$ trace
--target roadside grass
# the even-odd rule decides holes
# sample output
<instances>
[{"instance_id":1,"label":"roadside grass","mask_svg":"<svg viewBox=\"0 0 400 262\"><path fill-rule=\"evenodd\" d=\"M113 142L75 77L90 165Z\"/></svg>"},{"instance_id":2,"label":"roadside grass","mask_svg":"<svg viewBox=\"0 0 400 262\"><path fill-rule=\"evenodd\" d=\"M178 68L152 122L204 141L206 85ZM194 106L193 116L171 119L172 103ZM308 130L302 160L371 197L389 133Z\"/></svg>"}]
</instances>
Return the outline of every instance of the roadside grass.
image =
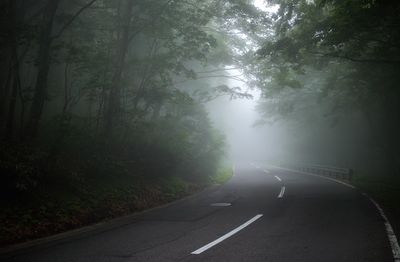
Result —
<instances>
[{"instance_id":1,"label":"roadside grass","mask_svg":"<svg viewBox=\"0 0 400 262\"><path fill-rule=\"evenodd\" d=\"M356 186L372 196L388 207L400 210L399 199L400 201L400 178L395 177L391 176L380 176L382 177L372 176L359 175L355 177L353 182L355 186Z\"/></svg>"},{"instance_id":2,"label":"roadside grass","mask_svg":"<svg viewBox=\"0 0 400 262\"><path fill-rule=\"evenodd\" d=\"M48 236L155 207L168 203L199 191L203 189L214 182L207 174L214 174L220 158L219 151L201 154L202 158L194 158L187 154L190 150L163 142L142 143L140 138L127 145L116 144L106 150L99 139L80 134L67 139L61 144L54 148L50 138L47 146L35 147L23 144L0 144L0 172L2 176L0 187L0 246L6 246Z\"/></svg>"},{"instance_id":3,"label":"roadside grass","mask_svg":"<svg viewBox=\"0 0 400 262\"><path fill-rule=\"evenodd\" d=\"M218 169L216 174L215 177L212 178L213 183L216 184L221 185L225 183L230 180L233 175L233 171L232 166L229 162L225 162L225 163L221 165Z\"/></svg>"},{"instance_id":4,"label":"roadside grass","mask_svg":"<svg viewBox=\"0 0 400 262\"><path fill-rule=\"evenodd\" d=\"M203 187L187 182L176 176L153 178L138 176L119 176L105 178L94 183L87 181L79 187L46 187L50 190L39 190L34 193L34 202L26 198L9 205L2 205L2 211L0 215L0 246L9 245L47 236L125 215L140 211L164 204L178 199L196 192Z\"/></svg>"},{"instance_id":5,"label":"roadside grass","mask_svg":"<svg viewBox=\"0 0 400 262\"><path fill-rule=\"evenodd\" d=\"M379 177L375 176L356 175L353 182L356 187L363 189L367 193L375 197L379 200L383 202L387 205L394 208L400 208L399 204L400 196L400 178L393 176L383 176Z\"/></svg>"},{"instance_id":6,"label":"roadside grass","mask_svg":"<svg viewBox=\"0 0 400 262\"><path fill-rule=\"evenodd\" d=\"M389 219L399 239L400 239L400 185L400 178L392 176L373 176L359 175L354 178L353 184L373 198L381 205Z\"/></svg>"}]
</instances>

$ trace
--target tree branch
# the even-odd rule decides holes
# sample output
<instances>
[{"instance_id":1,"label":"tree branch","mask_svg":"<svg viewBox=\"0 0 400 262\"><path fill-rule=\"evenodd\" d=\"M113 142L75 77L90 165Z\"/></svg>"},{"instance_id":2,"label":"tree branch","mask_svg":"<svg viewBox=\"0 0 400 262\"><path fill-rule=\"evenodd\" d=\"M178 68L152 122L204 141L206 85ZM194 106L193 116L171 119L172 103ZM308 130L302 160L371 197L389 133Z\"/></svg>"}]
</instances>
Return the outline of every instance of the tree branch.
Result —
<instances>
[{"instance_id":1,"label":"tree branch","mask_svg":"<svg viewBox=\"0 0 400 262\"><path fill-rule=\"evenodd\" d=\"M92 0L78 10L61 28L58 33L51 37L53 40L61 36L62 34L74 21L84 10L88 8L98 0Z\"/></svg>"},{"instance_id":2,"label":"tree branch","mask_svg":"<svg viewBox=\"0 0 400 262\"><path fill-rule=\"evenodd\" d=\"M202 74L211 73L223 71L228 71L232 70L243 69L243 67L234 67L232 68L226 68L211 70L207 71L195 72L197 74Z\"/></svg>"},{"instance_id":3,"label":"tree branch","mask_svg":"<svg viewBox=\"0 0 400 262\"><path fill-rule=\"evenodd\" d=\"M194 81L202 79L217 78L226 78L234 80L245 83L247 83L247 81L240 78L238 77L243 75L232 76L226 75L211 75L209 76L204 76L198 77L194 79L186 79L182 81L176 82L174 83L177 84L182 84L189 81Z\"/></svg>"},{"instance_id":4,"label":"tree branch","mask_svg":"<svg viewBox=\"0 0 400 262\"><path fill-rule=\"evenodd\" d=\"M391 64L396 65L400 63L400 60L384 59L372 59L356 58L345 55L343 55L331 53L311 52L312 54L324 57L330 57L348 60L353 62L364 63L372 63L387 64Z\"/></svg>"}]
</instances>

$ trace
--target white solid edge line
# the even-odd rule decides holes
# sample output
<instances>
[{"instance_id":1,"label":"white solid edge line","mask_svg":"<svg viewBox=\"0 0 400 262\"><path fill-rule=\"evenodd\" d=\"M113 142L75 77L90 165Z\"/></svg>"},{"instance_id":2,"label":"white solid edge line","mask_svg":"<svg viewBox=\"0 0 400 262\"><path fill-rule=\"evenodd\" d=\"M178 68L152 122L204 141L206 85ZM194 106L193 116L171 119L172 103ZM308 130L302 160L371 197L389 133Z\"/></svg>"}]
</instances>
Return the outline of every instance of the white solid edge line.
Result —
<instances>
[{"instance_id":1,"label":"white solid edge line","mask_svg":"<svg viewBox=\"0 0 400 262\"><path fill-rule=\"evenodd\" d=\"M283 180L279 177L275 175L275 177L278 181L282 181Z\"/></svg>"},{"instance_id":2,"label":"white solid edge line","mask_svg":"<svg viewBox=\"0 0 400 262\"><path fill-rule=\"evenodd\" d=\"M391 246L394 262L400 262L400 246L397 239L396 235L388 219L383 210L377 202L365 193L362 194L367 197L374 205L383 219L387 234L387 236ZM291 169L278 167L276 166L271 166L277 169L285 170L293 172L301 173L302 174L315 176L330 180L341 184L350 188L355 189L355 186L349 184L335 179L322 176L310 173L295 170Z\"/></svg>"},{"instance_id":3,"label":"white solid edge line","mask_svg":"<svg viewBox=\"0 0 400 262\"><path fill-rule=\"evenodd\" d=\"M278 196L278 198L283 198L285 191L285 186L281 187L281 190Z\"/></svg>"},{"instance_id":4,"label":"white solid edge line","mask_svg":"<svg viewBox=\"0 0 400 262\"><path fill-rule=\"evenodd\" d=\"M362 194L367 197L374 205L377 209L382 218L383 218L386 231L391 247L393 255L394 261L396 262L400 261L400 247L395 233L388 219L383 210L377 202L365 193Z\"/></svg>"},{"instance_id":5,"label":"white solid edge line","mask_svg":"<svg viewBox=\"0 0 400 262\"><path fill-rule=\"evenodd\" d=\"M236 228L224 235L219 238L200 248L190 253L196 255L200 254L230 237L237 233L241 230L248 226L263 216L263 214L259 214L257 215L240 226Z\"/></svg>"}]
</instances>

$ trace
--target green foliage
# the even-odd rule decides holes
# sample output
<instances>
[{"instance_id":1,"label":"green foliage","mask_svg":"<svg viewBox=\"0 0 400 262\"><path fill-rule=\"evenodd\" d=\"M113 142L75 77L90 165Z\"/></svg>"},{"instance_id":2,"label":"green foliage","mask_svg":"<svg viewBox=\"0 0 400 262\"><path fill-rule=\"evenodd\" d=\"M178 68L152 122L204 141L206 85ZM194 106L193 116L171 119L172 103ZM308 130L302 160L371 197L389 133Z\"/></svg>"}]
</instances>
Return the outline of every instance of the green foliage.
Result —
<instances>
[{"instance_id":1,"label":"green foliage","mask_svg":"<svg viewBox=\"0 0 400 262\"><path fill-rule=\"evenodd\" d=\"M215 184L224 184L232 178L233 174L232 166L227 162L226 162L221 165L220 165L216 174L212 179Z\"/></svg>"},{"instance_id":2,"label":"green foliage","mask_svg":"<svg viewBox=\"0 0 400 262\"><path fill-rule=\"evenodd\" d=\"M394 177L389 175L373 176L365 174L358 174L355 178L354 183L357 187L361 189L382 204L384 209L390 212L389 214L394 221L398 217L400 210L398 203L398 199L400 198L400 180L398 176Z\"/></svg>"},{"instance_id":3,"label":"green foliage","mask_svg":"<svg viewBox=\"0 0 400 262\"><path fill-rule=\"evenodd\" d=\"M101 134L96 135L96 128L89 122L76 115L60 116L43 124L40 147L7 145L1 152L1 171L5 176L1 185L2 199L1 205L4 212L0 215L2 244L44 236L98 221L106 218L110 218L162 204L187 195L210 183L223 154L224 139L213 130L204 107L191 100L185 100L183 104L175 105L156 119L143 120L130 125L127 133L121 132L111 142L111 146L105 144Z\"/></svg>"},{"instance_id":4,"label":"green foliage","mask_svg":"<svg viewBox=\"0 0 400 262\"><path fill-rule=\"evenodd\" d=\"M398 67L400 63L400 36L398 28L399 20L397 13L400 8L399 2L345 0L341 1L311 0L278 0L270 2L280 5L278 13L274 15L274 36L265 37L262 46L257 52L258 62L250 67L256 83L263 91L263 99L257 108L265 119L259 123L273 122L279 120L289 121L301 127L305 133L310 132L319 124L321 129L326 127L335 128L345 123L351 116L367 126L358 130L353 127L348 127L349 133L356 132L368 134L369 140L363 143L369 146L371 161L392 174L399 174L399 140L400 122L398 117L400 92L398 86L399 80Z\"/></svg>"},{"instance_id":5,"label":"green foliage","mask_svg":"<svg viewBox=\"0 0 400 262\"><path fill-rule=\"evenodd\" d=\"M39 180L43 175L45 168L47 153L39 149L33 149L22 145L14 146L16 145L3 144L0 151L0 171L3 175L1 193L3 200L7 199L9 200L16 196L16 194L35 190L38 184Z\"/></svg>"}]
</instances>

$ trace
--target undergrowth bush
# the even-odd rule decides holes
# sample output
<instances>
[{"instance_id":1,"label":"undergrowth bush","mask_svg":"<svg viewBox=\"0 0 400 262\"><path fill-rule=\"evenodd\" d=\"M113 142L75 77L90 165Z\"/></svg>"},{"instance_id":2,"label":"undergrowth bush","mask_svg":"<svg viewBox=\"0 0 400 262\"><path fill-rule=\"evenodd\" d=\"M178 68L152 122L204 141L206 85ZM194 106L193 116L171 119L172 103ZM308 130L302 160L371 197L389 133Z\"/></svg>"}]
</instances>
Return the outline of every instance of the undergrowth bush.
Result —
<instances>
[{"instance_id":1,"label":"undergrowth bush","mask_svg":"<svg viewBox=\"0 0 400 262\"><path fill-rule=\"evenodd\" d=\"M111 141L107 141L89 125L80 125L82 120L71 118L67 125L58 123L61 118L47 122L41 136L34 144L3 144L0 148L0 170L2 177L0 189L2 195L0 222L1 244L12 243L56 233L62 231L158 205L179 198L199 189L212 182L218 170L218 164L223 153L224 138L212 130L207 116L202 113L197 118L184 116L178 117L167 116L152 122L139 122L132 126L130 134L118 134Z\"/></svg>"}]
</instances>

